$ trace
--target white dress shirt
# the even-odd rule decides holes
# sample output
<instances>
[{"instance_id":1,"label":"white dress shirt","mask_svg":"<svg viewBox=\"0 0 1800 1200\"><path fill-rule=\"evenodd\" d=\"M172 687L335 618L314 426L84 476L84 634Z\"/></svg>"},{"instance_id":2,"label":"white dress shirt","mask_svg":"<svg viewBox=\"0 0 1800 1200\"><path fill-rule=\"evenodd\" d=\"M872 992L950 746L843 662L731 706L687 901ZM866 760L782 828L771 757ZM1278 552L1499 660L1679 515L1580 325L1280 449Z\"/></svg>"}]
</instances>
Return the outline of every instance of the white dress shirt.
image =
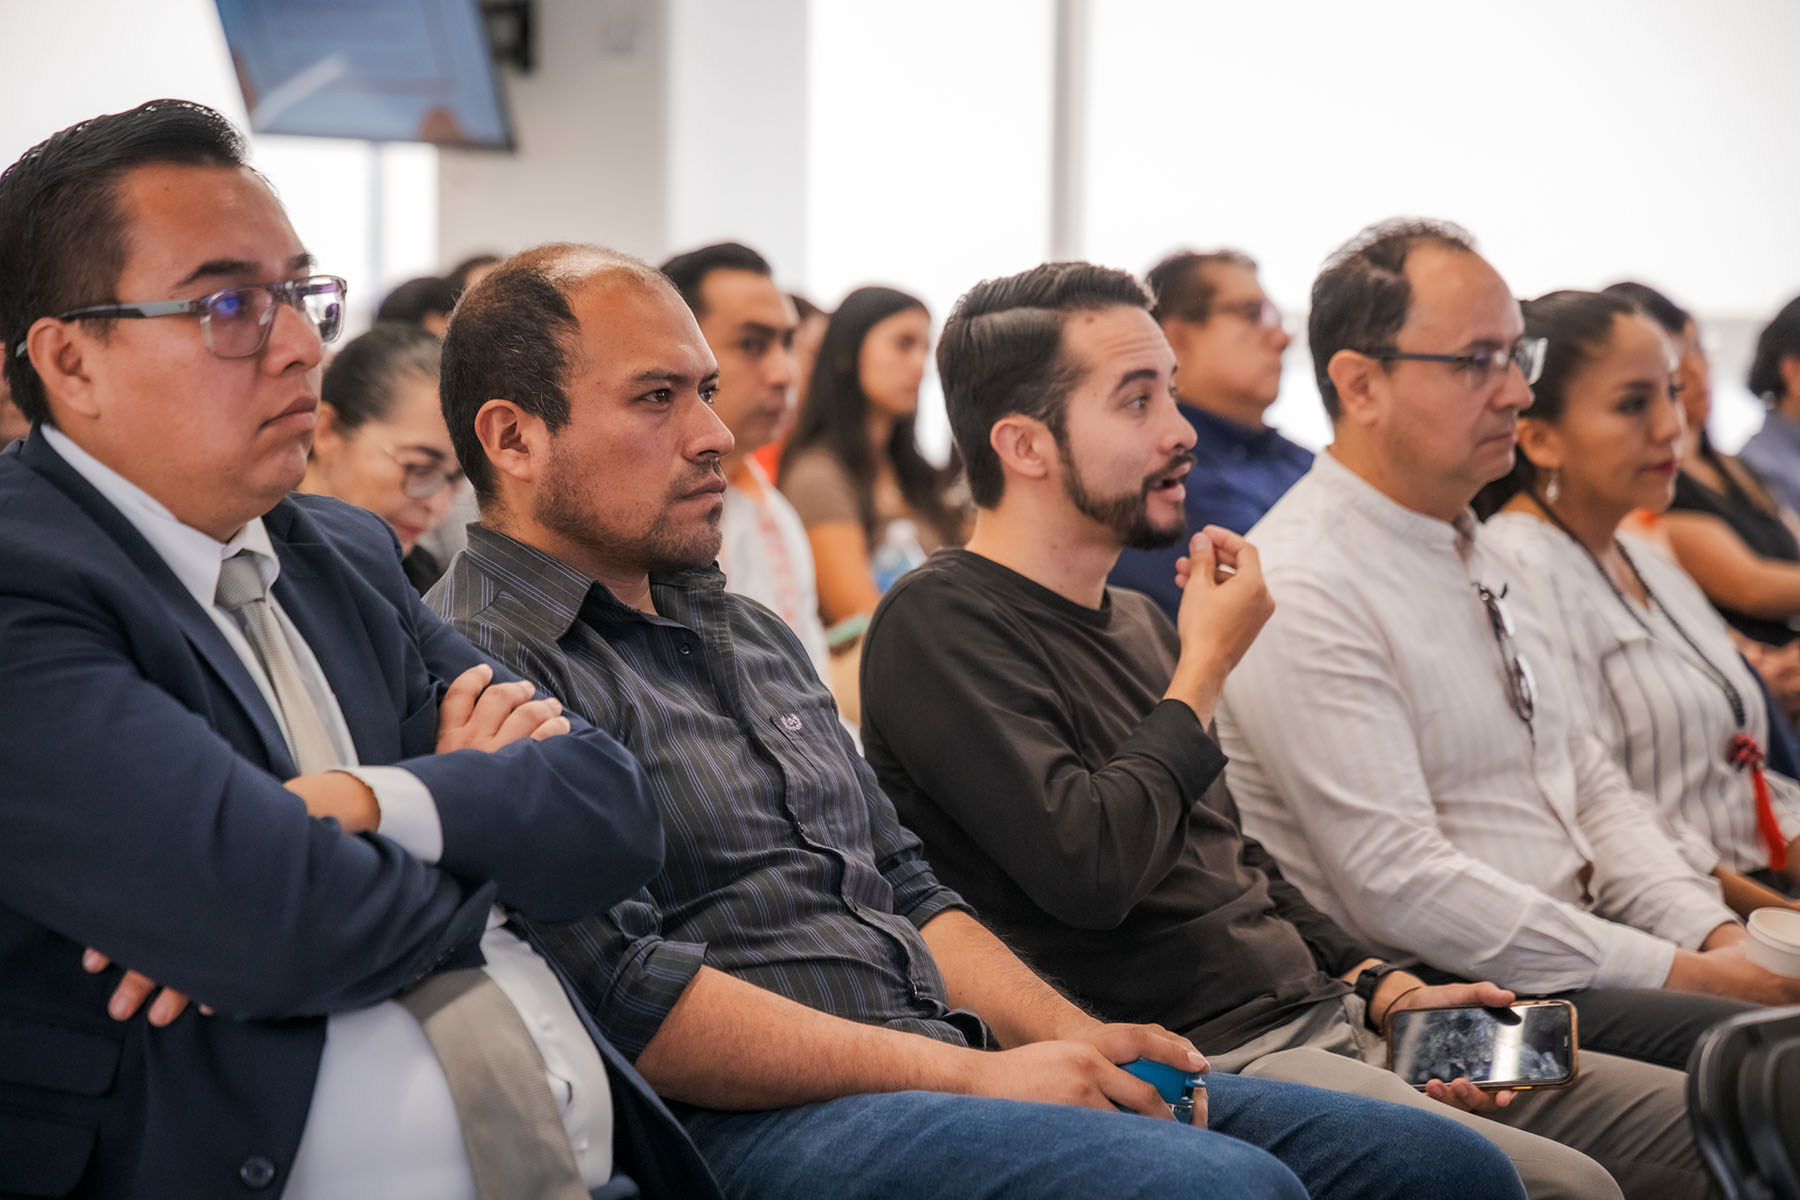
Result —
<instances>
[{"instance_id":1,"label":"white dress shirt","mask_svg":"<svg viewBox=\"0 0 1800 1200\"><path fill-rule=\"evenodd\" d=\"M392 1001L330 1017L307 1122L283 1196L285 1200L339 1200L352 1197L476 1200L459 1124L443 1072L415 1017ZM481 942L486 971L517 1008L541 1054L584 1178L592 1188L611 1177L611 1097L603 1062L552 971L523 941L502 927L503 915L496 909ZM42 432L52 448L128 519L220 628L280 720L280 710L262 665L232 614L214 604L220 564L241 550L250 549L266 582L272 586L280 565L260 517L224 544L180 522L165 506L49 425ZM359 766L345 718L315 657L272 595L268 602L345 766L375 792L381 812L378 832L432 863L442 852L442 827L430 792L416 776L400 767Z\"/></svg>"},{"instance_id":2,"label":"white dress shirt","mask_svg":"<svg viewBox=\"0 0 1800 1200\"><path fill-rule=\"evenodd\" d=\"M1724 691L1702 664L1700 654L1729 680L1744 704L1747 732L1767 748L1768 714L1761 687L1730 638L1729 628L1695 583L1651 543L1624 533L1618 537L1656 602L1647 607L1620 597L1581 545L1547 522L1530 513L1501 513L1488 520L1484 539L1535 567L1520 580L1551 634L1556 655L1572 665L1573 694L1583 706L1583 716L1640 793L1652 798L1666 832L1695 870L1755 871L1769 866L1767 849L1758 831L1751 775L1729 764L1726 750L1739 729ZM1786 841L1800 834L1800 784L1767 771L1773 809Z\"/></svg>"},{"instance_id":3,"label":"white dress shirt","mask_svg":"<svg viewBox=\"0 0 1800 1200\"><path fill-rule=\"evenodd\" d=\"M1534 993L1594 986L1661 986L1678 946L1696 948L1712 929L1734 919L1715 883L1687 866L1595 737L1577 725L1544 630L1515 585L1521 568L1486 544L1469 513L1453 524L1404 508L1347 469L1328 451L1251 532L1276 606L1275 614L1227 682L1217 721L1231 788L1248 835L1261 841L1314 904L1394 956L1412 953L1445 970ZM1536 676L1536 710L1528 726L1509 701L1503 658L1475 585L1507 594L1518 652Z\"/></svg>"}]
</instances>

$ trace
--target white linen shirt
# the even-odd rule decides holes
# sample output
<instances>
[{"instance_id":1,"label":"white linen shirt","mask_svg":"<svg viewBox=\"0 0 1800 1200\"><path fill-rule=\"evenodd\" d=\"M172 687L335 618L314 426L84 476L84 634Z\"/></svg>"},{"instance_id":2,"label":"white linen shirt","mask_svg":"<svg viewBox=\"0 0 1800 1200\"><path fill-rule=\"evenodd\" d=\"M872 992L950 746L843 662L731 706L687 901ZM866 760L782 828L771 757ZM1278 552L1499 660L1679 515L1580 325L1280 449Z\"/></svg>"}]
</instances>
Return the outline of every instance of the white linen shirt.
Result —
<instances>
[{"instance_id":1,"label":"white linen shirt","mask_svg":"<svg viewBox=\"0 0 1800 1200\"><path fill-rule=\"evenodd\" d=\"M1624 533L1618 537L1656 602L1646 608L1618 595L1584 548L1560 530L1530 513L1501 513L1488 520L1485 539L1538 568L1521 579L1553 637L1556 655L1571 666L1573 693L1585 707L1584 718L1640 793L1650 798L1667 834L1695 870L1755 871L1769 866L1767 849L1758 831L1751 775L1730 765L1726 751L1738 728L1726 695L1682 635L1693 638L1709 662L1728 678L1744 705L1747 733L1767 748L1768 714L1762 688L1730 638L1729 628L1695 583L1651 543ZM1786 843L1800 833L1800 784L1766 770L1773 810Z\"/></svg>"},{"instance_id":2,"label":"white linen shirt","mask_svg":"<svg viewBox=\"0 0 1800 1200\"><path fill-rule=\"evenodd\" d=\"M284 1200L335 1200L365 1196L396 1200L477 1200L449 1087L418 1021L395 1001L329 1016L308 1117L283 1194ZM612 1165L612 1105L604 1063L553 972L521 939L503 927L504 915L495 909L480 944L486 971L519 1012L541 1056L583 1177L592 1188L608 1181ZM261 518L255 518L227 543L182 523L166 507L53 427L41 428L51 447L131 523L221 629L280 722L281 711L260 660L233 616L214 602L221 563L242 549L250 549L266 584L272 587L280 566ZM343 764L339 769L360 779L375 792L380 810L378 830L427 863L442 853L442 826L428 787L404 767L358 765L345 718L315 657L271 593L268 604Z\"/></svg>"},{"instance_id":3,"label":"white linen shirt","mask_svg":"<svg viewBox=\"0 0 1800 1200\"><path fill-rule=\"evenodd\" d=\"M1511 707L1503 659L1475 584L1502 593L1521 569L1485 544L1469 513L1451 523L1404 508L1338 462L1329 450L1252 531L1276 612L1226 684L1218 718L1220 741L1230 757L1227 776L1247 834L1261 842L1315 905L1393 956L1416 955L1439 968L1527 992L1555 992L1591 986L1661 987L1678 946L1696 949L1712 929L1734 919L1715 883L1687 866L1594 736L1576 726L1543 629L1514 586L1504 601L1516 626L1516 648L1536 678L1536 710L1530 726Z\"/></svg>"}]
</instances>

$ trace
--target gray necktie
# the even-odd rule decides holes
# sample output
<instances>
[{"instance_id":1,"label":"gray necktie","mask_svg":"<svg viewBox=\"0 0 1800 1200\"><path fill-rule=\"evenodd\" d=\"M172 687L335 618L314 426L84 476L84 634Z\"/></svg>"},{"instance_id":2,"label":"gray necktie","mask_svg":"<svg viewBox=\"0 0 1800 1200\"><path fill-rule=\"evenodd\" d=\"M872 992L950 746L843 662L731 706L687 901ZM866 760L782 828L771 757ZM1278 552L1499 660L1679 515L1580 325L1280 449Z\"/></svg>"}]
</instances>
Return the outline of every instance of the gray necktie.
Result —
<instances>
[{"instance_id":1,"label":"gray necktie","mask_svg":"<svg viewBox=\"0 0 1800 1200\"><path fill-rule=\"evenodd\" d=\"M477 1195L484 1200L587 1200L589 1195L545 1075L544 1063L521 1017L501 988L481 969L460 969L436 973L396 1000L418 1020L442 1067L456 1112Z\"/></svg>"},{"instance_id":2,"label":"gray necktie","mask_svg":"<svg viewBox=\"0 0 1800 1200\"><path fill-rule=\"evenodd\" d=\"M215 596L217 605L236 615L272 686L295 766L301 774L320 773L345 764L334 746L315 702L305 687L293 651L275 619L253 551L243 549L222 563Z\"/></svg>"},{"instance_id":3,"label":"gray necktie","mask_svg":"<svg viewBox=\"0 0 1800 1200\"><path fill-rule=\"evenodd\" d=\"M465 969L436 973L396 1000L418 1020L446 1077L478 1196L483 1200L585 1200L589 1196L546 1079L544 1063L521 1017L500 987L481 969ZM275 620L253 551L242 550L222 563L215 602L237 616L273 687L297 770L306 775L346 765L334 747L317 707L304 685L293 651Z\"/></svg>"}]
</instances>

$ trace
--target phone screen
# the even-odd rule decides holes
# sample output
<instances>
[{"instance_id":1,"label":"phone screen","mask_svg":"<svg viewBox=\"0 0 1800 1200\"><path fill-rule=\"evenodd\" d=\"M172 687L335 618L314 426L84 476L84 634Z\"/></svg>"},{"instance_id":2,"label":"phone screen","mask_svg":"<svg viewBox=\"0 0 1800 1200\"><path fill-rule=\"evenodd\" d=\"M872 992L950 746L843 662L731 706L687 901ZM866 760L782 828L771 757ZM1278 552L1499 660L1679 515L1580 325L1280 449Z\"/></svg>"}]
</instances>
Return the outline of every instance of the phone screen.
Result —
<instances>
[{"instance_id":1,"label":"phone screen","mask_svg":"<svg viewBox=\"0 0 1800 1200\"><path fill-rule=\"evenodd\" d=\"M1448 1081L1465 1076L1477 1084L1500 1086L1545 1086L1568 1082L1574 1075L1576 1050L1574 1008L1568 1001L1537 1001L1498 1009L1479 1007L1409 1010L1394 1014L1389 1033L1391 1069L1416 1088L1433 1079Z\"/></svg>"}]
</instances>

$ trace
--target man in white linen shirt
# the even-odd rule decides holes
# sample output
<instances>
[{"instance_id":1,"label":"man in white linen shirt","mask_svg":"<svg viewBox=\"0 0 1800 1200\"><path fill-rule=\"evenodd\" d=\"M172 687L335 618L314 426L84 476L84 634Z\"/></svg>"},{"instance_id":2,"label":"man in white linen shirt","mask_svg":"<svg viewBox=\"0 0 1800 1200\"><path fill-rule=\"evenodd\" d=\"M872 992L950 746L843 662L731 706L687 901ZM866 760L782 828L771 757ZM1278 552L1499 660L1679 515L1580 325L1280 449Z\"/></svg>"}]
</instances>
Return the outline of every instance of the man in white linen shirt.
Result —
<instances>
[{"instance_id":1,"label":"man in white linen shirt","mask_svg":"<svg viewBox=\"0 0 1800 1200\"><path fill-rule=\"evenodd\" d=\"M1529 379L1542 348L1523 340L1522 316L1504 281L1454 226L1399 220L1370 228L1331 257L1314 286L1308 337L1335 439L1311 471L1253 530L1277 614L1227 682L1218 726L1246 833L1262 842L1313 903L1392 955L1412 954L1447 975L1492 979L1521 993L1575 993L1584 1045L1682 1068L1698 1032L1747 1001L1800 1001L1800 985L1749 963L1740 944L1745 935L1712 881L1687 866L1594 738L1578 728L1540 625L1507 589L1521 568L1486 546L1467 506L1479 487L1511 468L1517 415L1530 404Z\"/></svg>"}]
</instances>

